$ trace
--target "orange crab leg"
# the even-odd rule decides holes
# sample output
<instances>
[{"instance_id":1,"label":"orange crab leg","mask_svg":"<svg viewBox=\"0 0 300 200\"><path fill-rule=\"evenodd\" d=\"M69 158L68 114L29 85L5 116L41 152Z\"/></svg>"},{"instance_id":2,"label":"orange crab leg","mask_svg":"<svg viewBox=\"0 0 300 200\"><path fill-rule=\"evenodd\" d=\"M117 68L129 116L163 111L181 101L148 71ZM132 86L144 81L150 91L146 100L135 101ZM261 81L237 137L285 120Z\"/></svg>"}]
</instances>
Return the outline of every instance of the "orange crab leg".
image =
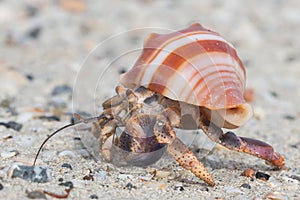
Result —
<instances>
[{"instance_id":1,"label":"orange crab leg","mask_svg":"<svg viewBox=\"0 0 300 200\"><path fill-rule=\"evenodd\" d=\"M229 149L250 154L263 159L269 162L279 168L282 168L284 165L284 157L278 153L274 151L273 147L266 143L255 139L240 137L236 135L232 132L228 132L226 133L220 137L221 144Z\"/></svg>"},{"instance_id":2,"label":"orange crab leg","mask_svg":"<svg viewBox=\"0 0 300 200\"><path fill-rule=\"evenodd\" d=\"M212 186L216 185L212 177L205 167L203 165L197 158L188 148L176 135L169 122L166 118L166 117L161 114L157 118L157 119L156 123L154 127L154 132L156 136L158 142L164 144L168 144L168 146L167 150L172 157L183 167L188 170L189 170L199 178L201 179L211 186Z\"/></svg>"},{"instance_id":3,"label":"orange crab leg","mask_svg":"<svg viewBox=\"0 0 300 200\"><path fill-rule=\"evenodd\" d=\"M274 151L272 146L264 142L255 139L240 137L236 135L232 132L223 133L222 129L218 127L212 123L202 116L199 121L199 124L202 129L209 138L214 141L231 150L236 150L234 151L242 152L258 157L267 161L278 168L282 168L284 165L284 157L278 153Z\"/></svg>"}]
</instances>

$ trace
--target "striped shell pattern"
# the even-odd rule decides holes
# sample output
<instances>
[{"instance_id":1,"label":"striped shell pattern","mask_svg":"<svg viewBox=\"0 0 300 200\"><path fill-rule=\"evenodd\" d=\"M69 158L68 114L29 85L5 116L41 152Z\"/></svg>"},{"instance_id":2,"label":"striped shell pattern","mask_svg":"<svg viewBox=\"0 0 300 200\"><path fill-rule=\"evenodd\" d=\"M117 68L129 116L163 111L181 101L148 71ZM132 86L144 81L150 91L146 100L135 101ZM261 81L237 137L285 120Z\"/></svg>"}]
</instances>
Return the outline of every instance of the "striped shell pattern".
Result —
<instances>
[{"instance_id":1,"label":"striped shell pattern","mask_svg":"<svg viewBox=\"0 0 300 200\"><path fill-rule=\"evenodd\" d=\"M126 88L134 88L139 86L143 86L171 99L207 108L211 112L210 114L222 119L228 125L222 125L227 128L235 128L245 123L252 115L252 109L250 105L245 102L243 95L245 87L245 69L233 46L217 33L204 28L200 24L196 23L185 29L168 34L161 34L153 33L145 40L142 53L131 70L121 76L120 81Z\"/></svg>"}]
</instances>

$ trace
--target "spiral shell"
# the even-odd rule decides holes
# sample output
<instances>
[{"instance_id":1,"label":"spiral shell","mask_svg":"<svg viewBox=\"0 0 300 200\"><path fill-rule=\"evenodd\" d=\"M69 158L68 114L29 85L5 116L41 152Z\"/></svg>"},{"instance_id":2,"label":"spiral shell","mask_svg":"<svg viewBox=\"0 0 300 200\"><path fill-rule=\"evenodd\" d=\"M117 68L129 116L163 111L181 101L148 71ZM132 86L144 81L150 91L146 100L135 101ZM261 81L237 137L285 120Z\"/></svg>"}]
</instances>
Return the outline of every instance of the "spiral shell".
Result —
<instances>
[{"instance_id":1,"label":"spiral shell","mask_svg":"<svg viewBox=\"0 0 300 200\"><path fill-rule=\"evenodd\" d=\"M134 88L139 86L143 86L171 99L207 108L210 112L210 116L217 116L218 120L221 118L225 123L224 127L229 128L237 127L245 123L252 115L252 109L250 105L246 103L243 96L246 76L245 69L233 46L217 33L204 28L200 24L196 23L185 29L168 34L161 34L153 33L145 40L142 53L132 68L120 77L120 83L129 88Z\"/></svg>"}]
</instances>

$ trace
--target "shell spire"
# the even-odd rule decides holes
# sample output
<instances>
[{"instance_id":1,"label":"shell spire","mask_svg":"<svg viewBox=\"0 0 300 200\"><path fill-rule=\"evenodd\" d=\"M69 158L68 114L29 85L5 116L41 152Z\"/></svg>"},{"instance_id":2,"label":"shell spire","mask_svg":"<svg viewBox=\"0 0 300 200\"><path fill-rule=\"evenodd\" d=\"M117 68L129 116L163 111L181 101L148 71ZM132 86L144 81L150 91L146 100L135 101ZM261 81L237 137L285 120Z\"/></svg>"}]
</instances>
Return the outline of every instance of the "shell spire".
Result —
<instances>
[{"instance_id":1,"label":"shell spire","mask_svg":"<svg viewBox=\"0 0 300 200\"><path fill-rule=\"evenodd\" d=\"M246 75L244 67L233 46L217 33L207 29L196 23L185 29L167 34L161 34L153 33L145 40L143 50L139 58L131 69L120 77L120 83L129 88L134 88L139 86L143 86L171 99L203 107L207 108L211 117L216 116L226 122L224 127L231 128L237 127L245 123L252 115L252 109L250 105L246 103L243 97Z\"/></svg>"}]
</instances>

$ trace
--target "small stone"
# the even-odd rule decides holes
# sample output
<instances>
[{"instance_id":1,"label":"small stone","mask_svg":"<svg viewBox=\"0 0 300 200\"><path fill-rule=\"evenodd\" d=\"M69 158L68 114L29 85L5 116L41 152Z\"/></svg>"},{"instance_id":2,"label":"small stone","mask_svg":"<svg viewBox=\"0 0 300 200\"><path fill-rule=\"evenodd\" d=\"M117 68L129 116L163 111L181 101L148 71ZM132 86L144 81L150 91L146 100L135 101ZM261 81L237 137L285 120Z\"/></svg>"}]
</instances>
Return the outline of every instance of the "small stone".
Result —
<instances>
[{"instance_id":1,"label":"small stone","mask_svg":"<svg viewBox=\"0 0 300 200\"><path fill-rule=\"evenodd\" d=\"M241 189L230 187L225 187L226 193L229 194L243 194L245 193L240 190Z\"/></svg>"},{"instance_id":2,"label":"small stone","mask_svg":"<svg viewBox=\"0 0 300 200\"><path fill-rule=\"evenodd\" d=\"M57 116L39 116L38 118L42 120L53 121L60 121L60 118Z\"/></svg>"},{"instance_id":3,"label":"small stone","mask_svg":"<svg viewBox=\"0 0 300 200\"><path fill-rule=\"evenodd\" d=\"M5 159L13 157L19 154L19 152L15 150L7 152L1 152L1 154L0 154L3 159Z\"/></svg>"},{"instance_id":4,"label":"small stone","mask_svg":"<svg viewBox=\"0 0 300 200\"><path fill-rule=\"evenodd\" d=\"M41 191L32 191L30 192L26 190L27 197L31 199L47 199L45 194Z\"/></svg>"},{"instance_id":5,"label":"small stone","mask_svg":"<svg viewBox=\"0 0 300 200\"><path fill-rule=\"evenodd\" d=\"M94 181L94 178L92 174L88 174L90 175L85 175L83 178L83 180L89 180Z\"/></svg>"},{"instance_id":6,"label":"small stone","mask_svg":"<svg viewBox=\"0 0 300 200\"><path fill-rule=\"evenodd\" d=\"M29 181L40 183L44 183L50 181L50 174L48 170L49 169L45 167L31 166L16 165L12 166L12 178L16 178L16 177Z\"/></svg>"},{"instance_id":7,"label":"small stone","mask_svg":"<svg viewBox=\"0 0 300 200\"><path fill-rule=\"evenodd\" d=\"M283 193L279 192L278 192L274 191L276 192L272 192L266 195L265 198L265 199L272 200L279 200L288 199L287 195Z\"/></svg>"},{"instance_id":8,"label":"small stone","mask_svg":"<svg viewBox=\"0 0 300 200\"><path fill-rule=\"evenodd\" d=\"M284 115L283 117L288 120L292 121L296 119L296 117L292 115L286 114L288 115Z\"/></svg>"},{"instance_id":9,"label":"small stone","mask_svg":"<svg viewBox=\"0 0 300 200\"><path fill-rule=\"evenodd\" d=\"M184 191L184 187L182 186L175 186L174 190L175 188L175 190Z\"/></svg>"},{"instance_id":10,"label":"small stone","mask_svg":"<svg viewBox=\"0 0 300 200\"><path fill-rule=\"evenodd\" d=\"M72 168L71 164L67 163L63 163L61 166L61 167L70 169L71 171L72 169Z\"/></svg>"},{"instance_id":11,"label":"small stone","mask_svg":"<svg viewBox=\"0 0 300 200\"><path fill-rule=\"evenodd\" d=\"M37 39L39 36L41 32L42 28L39 26L35 26L37 27L34 27L27 32L27 37L34 39Z\"/></svg>"},{"instance_id":12,"label":"small stone","mask_svg":"<svg viewBox=\"0 0 300 200\"><path fill-rule=\"evenodd\" d=\"M209 189L206 187L199 189L202 191L209 192Z\"/></svg>"},{"instance_id":13,"label":"small stone","mask_svg":"<svg viewBox=\"0 0 300 200\"><path fill-rule=\"evenodd\" d=\"M98 177L102 180L106 179L107 175L106 171L100 171L96 173L96 177Z\"/></svg>"},{"instance_id":14,"label":"small stone","mask_svg":"<svg viewBox=\"0 0 300 200\"><path fill-rule=\"evenodd\" d=\"M270 177L271 176L262 172L256 172L255 176L256 178L264 181L268 181Z\"/></svg>"},{"instance_id":15,"label":"small stone","mask_svg":"<svg viewBox=\"0 0 300 200\"><path fill-rule=\"evenodd\" d=\"M25 76L29 81L33 81L34 80L34 76L30 74L26 74L26 76Z\"/></svg>"},{"instance_id":16,"label":"small stone","mask_svg":"<svg viewBox=\"0 0 300 200\"><path fill-rule=\"evenodd\" d=\"M143 181L149 181L154 177L151 175L147 175L149 176L140 176L139 179Z\"/></svg>"},{"instance_id":17,"label":"small stone","mask_svg":"<svg viewBox=\"0 0 300 200\"><path fill-rule=\"evenodd\" d=\"M4 137L3 136L3 140L8 140L13 138L13 136L12 135L8 135Z\"/></svg>"},{"instance_id":18,"label":"small stone","mask_svg":"<svg viewBox=\"0 0 300 200\"><path fill-rule=\"evenodd\" d=\"M4 187L0 182L0 189L1 191Z\"/></svg>"},{"instance_id":19,"label":"small stone","mask_svg":"<svg viewBox=\"0 0 300 200\"><path fill-rule=\"evenodd\" d=\"M245 183L240 186L241 187L248 189L251 189L251 186L248 184Z\"/></svg>"},{"instance_id":20,"label":"small stone","mask_svg":"<svg viewBox=\"0 0 300 200\"><path fill-rule=\"evenodd\" d=\"M157 189L165 189L167 186L168 185L164 183L160 183L155 181L151 181L149 182L145 182L145 185L150 188Z\"/></svg>"},{"instance_id":21,"label":"small stone","mask_svg":"<svg viewBox=\"0 0 300 200\"><path fill-rule=\"evenodd\" d=\"M74 152L70 150L65 150L61 152L57 155L60 157L65 157L76 158L76 156Z\"/></svg>"},{"instance_id":22,"label":"small stone","mask_svg":"<svg viewBox=\"0 0 300 200\"><path fill-rule=\"evenodd\" d=\"M270 93L273 97L277 98L275 97L278 97L278 93L274 91L271 91Z\"/></svg>"},{"instance_id":23,"label":"small stone","mask_svg":"<svg viewBox=\"0 0 300 200\"><path fill-rule=\"evenodd\" d=\"M128 182L124 188L125 189L132 190L133 188L136 189L136 185L135 187L132 183L129 182L129 184Z\"/></svg>"},{"instance_id":24,"label":"small stone","mask_svg":"<svg viewBox=\"0 0 300 200\"><path fill-rule=\"evenodd\" d=\"M292 177L290 178L300 181L300 175L296 174L290 176Z\"/></svg>"},{"instance_id":25,"label":"small stone","mask_svg":"<svg viewBox=\"0 0 300 200\"><path fill-rule=\"evenodd\" d=\"M253 113L254 117L258 120L261 120L265 118L265 114L266 115L264 110L262 109L264 108L259 107L255 107Z\"/></svg>"},{"instance_id":26,"label":"small stone","mask_svg":"<svg viewBox=\"0 0 300 200\"><path fill-rule=\"evenodd\" d=\"M122 68L121 69L120 68L118 72L120 73L118 74L122 74L126 72L126 69Z\"/></svg>"},{"instance_id":27,"label":"small stone","mask_svg":"<svg viewBox=\"0 0 300 200\"><path fill-rule=\"evenodd\" d=\"M67 93L72 93L72 88L70 86L66 85L59 85L61 86L56 86L52 91L51 93L53 96L62 94Z\"/></svg>"},{"instance_id":28,"label":"small stone","mask_svg":"<svg viewBox=\"0 0 300 200\"><path fill-rule=\"evenodd\" d=\"M58 181L61 182L63 181L63 178L59 178Z\"/></svg>"},{"instance_id":29,"label":"small stone","mask_svg":"<svg viewBox=\"0 0 300 200\"><path fill-rule=\"evenodd\" d=\"M124 180L127 179L132 179L133 177L133 175L127 174L119 174L118 179Z\"/></svg>"},{"instance_id":30,"label":"small stone","mask_svg":"<svg viewBox=\"0 0 300 200\"><path fill-rule=\"evenodd\" d=\"M65 186L71 189L73 189L74 186L72 182L70 181L65 182L59 183L60 186Z\"/></svg>"},{"instance_id":31,"label":"small stone","mask_svg":"<svg viewBox=\"0 0 300 200\"><path fill-rule=\"evenodd\" d=\"M254 178L255 174L255 170L251 168L249 168L245 170L241 175L252 178Z\"/></svg>"},{"instance_id":32,"label":"small stone","mask_svg":"<svg viewBox=\"0 0 300 200\"><path fill-rule=\"evenodd\" d=\"M0 122L0 125L2 125L6 127L7 128L13 129L17 131L20 131L23 125L13 121L10 121L6 123L4 122Z\"/></svg>"},{"instance_id":33,"label":"small stone","mask_svg":"<svg viewBox=\"0 0 300 200\"><path fill-rule=\"evenodd\" d=\"M171 172L170 171L158 170L154 170L153 173L154 177L157 178L165 178L171 175Z\"/></svg>"},{"instance_id":34,"label":"small stone","mask_svg":"<svg viewBox=\"0 0 300 200\"><path fill-rule=\"evenodd\" d=\"M93 194L88 197L91 199L99 199L97 195L95 194Z\"/></svg>"}]
</instances>

